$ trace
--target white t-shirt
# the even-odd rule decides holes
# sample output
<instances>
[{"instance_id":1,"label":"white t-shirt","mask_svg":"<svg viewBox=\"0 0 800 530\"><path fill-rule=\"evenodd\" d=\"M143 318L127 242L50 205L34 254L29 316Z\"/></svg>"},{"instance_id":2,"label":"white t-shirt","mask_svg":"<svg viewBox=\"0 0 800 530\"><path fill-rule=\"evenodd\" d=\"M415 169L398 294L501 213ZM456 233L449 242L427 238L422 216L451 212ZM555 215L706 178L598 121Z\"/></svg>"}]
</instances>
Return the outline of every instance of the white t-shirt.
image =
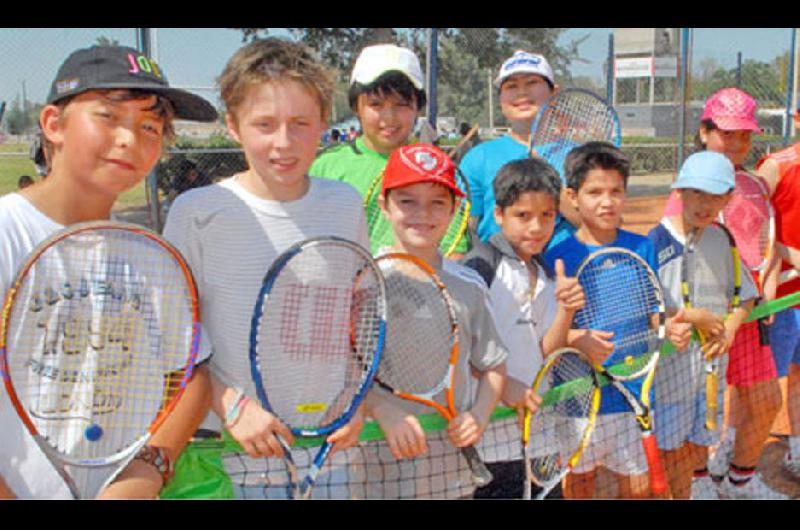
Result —
<instances>
[{"instance_id":1,"label":"white t-shirt","mask_svg":"<svg viewBox=\"0 0 800 530\"><path fill-rule=\"evenodd\" d=\"M96 320L100 330L110 329L108 336L122 337L122 341L107 339L103 331L98 336L82 332L84 326L70 320L74 334L69 344L75 348L101 347L106 354L102 359L91 356L60 356L55 364L41 362L42 373L89 374L98 367L94 363L100 361L114 365L117 356L126 367L117 377L123 378L133 370L140 373L136 360L144 357L134 356L125 361L126 343L131 339L140 347L147 345L155 352L164 348L174 351L164 340L174 335L136 325L137 321L155 323L153 312L165 311L164 302L175 297L161 297L158 290L146 298L135 292L138 284L146 279L149 266L160 267L146 252L133 253L129 258L106 261L107 272L114 281L108 284L95 284L84 277L83 267L74 267L77 261L67 258L73 247L67 247L59 254L50 254L49 267L61 267L74 288L62 292L53 303L41 304L39 289L48 289L48 275L35 274L23 286L31 291L19 291L14 305L17 325L9 329L22 329L26 318L35 318L48 329L44 334L8 336L20 350L67 347L66 326L63 345L57 338L65 312L90 304L98 318L106 311L128 310L130 334L120 335L122 328L106 328L103 320ZM6 393L2 392L0 407L0 424L3 428L2 456L0 471L13 492L21 498L71 498L65 486L14 412ZM5 295L23 262L39 243L64 227L46 216L21 195L12 193L0 199L0 293ZM113 396L113 390L107 386L123 383L112 374L113 381L91 378L78 385L65 384L62 391L69 391L73 400L68 417L45 399L27 404L35 421L46 422L50 419L59 419L50 432L62 449L79 458L94 458L98 449L80 435L86 425L81 412L100 395ZM98 491L117 465L87 469L70 467L68 471L82 492L89 494ZM160 399L148 401L137 397L136 421L148 423L160 406ZM97 418L102 427L122 421L109 398L112 408ZM113 439L120 447L141 433L141 427L125 435L118 431ZM105 255L107 246L99 242L87 249ZM160 381L164 371L153 366L152 380ZM201 345L199 360L207 358L209 349ZM103 446L112 442L107 428ZM183 326L182 321L160 320ZM15 381L25 373L14 374ZM57 377L49 384L60 384ZM164 367L168 371L175 367Z\"/></svg>"},{"instance_id":2,"label":"white t-shirt","mask_svg":"<svg viewBox=\"0 0 800 530\"><path fill-rule=\"evenodd\" d=\"M286 202L261 199L244 189L234 176L216 184L191 190L179 196L171 207L164 231L164 236L182 252L194 274L200 297L202 318L213 348L213 355L210 366L213 374L227 385L240 388L252 399L258 399L251 375L248 352L251 321L258 294L267 271L275 259L292 245L311 237L336 236L358 243L368 249L367 230L362 200L353 187L340 182L311 178L308 192L299 200ZM221 431L221 420L211 412L202 426Z\"/></svg>"}]
</instances>

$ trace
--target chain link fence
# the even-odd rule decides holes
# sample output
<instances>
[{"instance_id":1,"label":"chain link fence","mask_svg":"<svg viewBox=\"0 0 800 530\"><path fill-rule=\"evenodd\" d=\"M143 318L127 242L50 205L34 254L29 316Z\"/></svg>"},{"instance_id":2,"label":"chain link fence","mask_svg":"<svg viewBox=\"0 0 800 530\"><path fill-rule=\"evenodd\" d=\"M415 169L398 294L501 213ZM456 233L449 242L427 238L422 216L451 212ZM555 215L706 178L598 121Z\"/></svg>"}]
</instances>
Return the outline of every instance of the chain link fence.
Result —
<instances>
[{"instance_id":1,"label":"chain link fence","mask_svg":"<svg viewBox=\"0 0 800 530\"><path fill-rule=\"evenodd\" d=\"M721 36L721 29L692 29L687 48L689 69L686 84L686 106L681 104L681 30L677 28L439 28L436 59L437 85L435 100L438 127L443 146L458 141L459 124L479 125L479 137L487 139L506 132L508 124L502 114L493 81L502 62L518 48L544 54L554 68L557 83L563 88L582 87L612 100L623 125L623 151L630 157L635 178L663 175L664 186L671 181L681 156L689 156L704 100L718 88L737 85L754 96L759 103L759 122L765 134L756 136L748 165L784 144L791 63L791 29L735 29L735 39ZM5 29L0 31L0 68L8 74L0 81L0 99L8 105L0 130L0 194L15 190L22 174L36 175L28 156L38 114L59 64L72 50L94 44L114 43L137 47L137 29L93 28L89 29ZM122 196L114 212L120 218L161 229L169 203L182 191L220 179L246 168L242 152L225 131L223 119L211 124L176 122L177 140L155 171L154 178ZM168 74L171 85L193 91L220 107L216 79L230 56L243 42L243 32L230 29L160 29L150 31L152 54ZM337 65L340 76L332 124L346 131L358 125L346 103L346 83L351 65ZM415 49L427 69L429 30L394 28L392 39ZM777 44L765 51L755 44L768 30ZM679 128L682 112L686 121L683 153L679 146ZM272 29L268 33L293 37L288 32Z\"/></svg>"}]
</instances>

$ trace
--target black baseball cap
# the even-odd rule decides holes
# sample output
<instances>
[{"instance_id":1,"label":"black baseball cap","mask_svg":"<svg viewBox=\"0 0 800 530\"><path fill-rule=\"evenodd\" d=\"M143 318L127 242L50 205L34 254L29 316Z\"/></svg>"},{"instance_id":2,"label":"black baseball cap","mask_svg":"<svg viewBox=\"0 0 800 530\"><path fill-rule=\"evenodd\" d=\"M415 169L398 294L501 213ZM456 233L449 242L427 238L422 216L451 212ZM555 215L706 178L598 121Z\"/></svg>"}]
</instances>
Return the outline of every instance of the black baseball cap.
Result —
<instances>
[{"instance_id":1,"label":"black baseball cap","mask_svg":"<svg viewBox=\"0 0 800 530\"><path fill-rule=\"evenodd\" d=\"M165 73L157 63L134 48L119 46L94 46L75 51L62 63L51 87L47 100L47 105L90 90L103 89L138 89L158 94L171 102L175 110L176 118L189 120L209 122L217 119L217 110L203 98L181 89L170 88Z\"/></svg>"}]
</instances>

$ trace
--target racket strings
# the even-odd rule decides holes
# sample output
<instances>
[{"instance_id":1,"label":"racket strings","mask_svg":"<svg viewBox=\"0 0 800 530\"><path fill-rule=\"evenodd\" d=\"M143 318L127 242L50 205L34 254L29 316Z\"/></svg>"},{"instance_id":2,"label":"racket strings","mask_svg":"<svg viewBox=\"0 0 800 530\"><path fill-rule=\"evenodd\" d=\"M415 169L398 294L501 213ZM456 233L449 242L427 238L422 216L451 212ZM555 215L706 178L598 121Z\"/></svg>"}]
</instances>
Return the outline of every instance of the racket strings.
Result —
<instances>
[{"instance_id":1,"label":"racket strings","mask_svg":"<svg viewBox=\"0 0 800 530\"><path fill-rule=\"evenodd\" d=\"M258 369L272 409L284 421L295 428L318 429L341 416L359 392L370 371L370 367L378 347L383 310L377 269L368 265L367 257L342 244L326 244L305 247L292 257L276 277L267 294L261 301L263 311L257 324L256 349Z\"/></svg>"},{"instance_id":2,"label":"racket strings","mask_svg":"<svg viewBox=\"0 0 800 530\"><path fill-rule=\"evenodd\" d=\"M449 308L441 290L430 275L408 260L393 260L391 264L381 263L385 278L388 307L386 343L377 376L382 382L397 390L412 394L425 395L443 390L451 365L451 354L454 344L454 326Z\"/></svg>"},{"instance_id":3,"label":"racket strings","mask_svg":"<svg viewBox=\"0 0 800 530\"><path fill-rule=\"evenodd\" d=\"M540 486L546 486L562 477L566 471L572 458L584 444L587 431L591 428L595 412L595 385L585 385L580 392L575 393L551 406L543 407L531 417L531 429L528 453L530 464L529 470L530 478ZM552 365L538 389L538 394L543 395L549 390L581 380L589 379L593 380L594 375L593 368L575 352L565 352Z\"/></svg>"},{"instance_id":4,"label":"racket strings","mask_svg":"<svg viewBox=\"0 0 800 530\"><path fill-rule=\"evenodd\" d=\"M153 240L126 230L105 229L74 233L50 246L25 273L13 307L9 329L9 350L11 377L20 400L39 431L66 460L76 462L103 459L119 453L144 434L175 391L174 377L182 378L193 340L193 308L184 273L173 256Z\"/></svg>"},{"instance_id":5,"label":"racket strings","mask_svg":"<svg viewBox=\"0 0 800 530\"><path fill-rule=\"evenodd\" d=\"M606 253L599 255L582 267L578 274L588 302L585 307L574 314L574 325L578 328L613 332L614 351L606 362L615 363L628 358L651 357L657 350L664 335L663 302L660 297L657 285L647 269L626 253Z\"/></svg>"},{"instance_id":6,"label":"racket strings","mask_svg":"<svg viewBox=\"0 0 800 530\"><path fill-rule=\"evenodd\" d=\"M722 212L721 217L723 223L730 231L734 237L742 259L750 270L759 270L765 266L774 233L771 221L771 213L769 203L765 191L754 178L737 171L736 182L736 187L730 200Z\"/></svg>"}]
</instances>

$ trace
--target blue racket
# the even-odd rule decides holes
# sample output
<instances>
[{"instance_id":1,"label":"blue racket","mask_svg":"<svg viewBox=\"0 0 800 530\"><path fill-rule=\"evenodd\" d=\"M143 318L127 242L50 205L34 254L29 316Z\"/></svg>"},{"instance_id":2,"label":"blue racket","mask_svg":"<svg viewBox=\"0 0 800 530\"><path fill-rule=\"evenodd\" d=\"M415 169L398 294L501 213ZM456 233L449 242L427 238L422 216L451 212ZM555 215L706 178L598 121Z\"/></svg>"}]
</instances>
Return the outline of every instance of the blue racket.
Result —
<instances>
[{"instance_id":1,"label":"blue racket","mask_svg":"<svg viewBox=\"0 0 800 530\"><path fill-rule=\"evenodd\" d=\"M571 150L590 141L604 141L619 147L621 142L620 123L616 111L604 100L595 94L585 89L571 88L559 92L547 100L538 111L531 128L531 148L558 171L563 180L565 158Z\"/></svg>"},{"instance_id":2,"label":"blue racket","mask_svg":"<svg viewBox=\"0 0 800 530\"><path fill-rule=\"evenodd\" d=\"M313 437L326 436L348 423L358 408L372 383L383 348L385 332L386 298L383 276L367 250L356 244L338 237L312 238L295 245L279 256L268 271L258 296L252 320L249 353L252 375L260 404L285 423L296 437ZM333 445L326 442L322 444L305 478L300 483L291 451L283 442L291 498L309 498L317 477Z\"/></svg>"}]
</instances>

